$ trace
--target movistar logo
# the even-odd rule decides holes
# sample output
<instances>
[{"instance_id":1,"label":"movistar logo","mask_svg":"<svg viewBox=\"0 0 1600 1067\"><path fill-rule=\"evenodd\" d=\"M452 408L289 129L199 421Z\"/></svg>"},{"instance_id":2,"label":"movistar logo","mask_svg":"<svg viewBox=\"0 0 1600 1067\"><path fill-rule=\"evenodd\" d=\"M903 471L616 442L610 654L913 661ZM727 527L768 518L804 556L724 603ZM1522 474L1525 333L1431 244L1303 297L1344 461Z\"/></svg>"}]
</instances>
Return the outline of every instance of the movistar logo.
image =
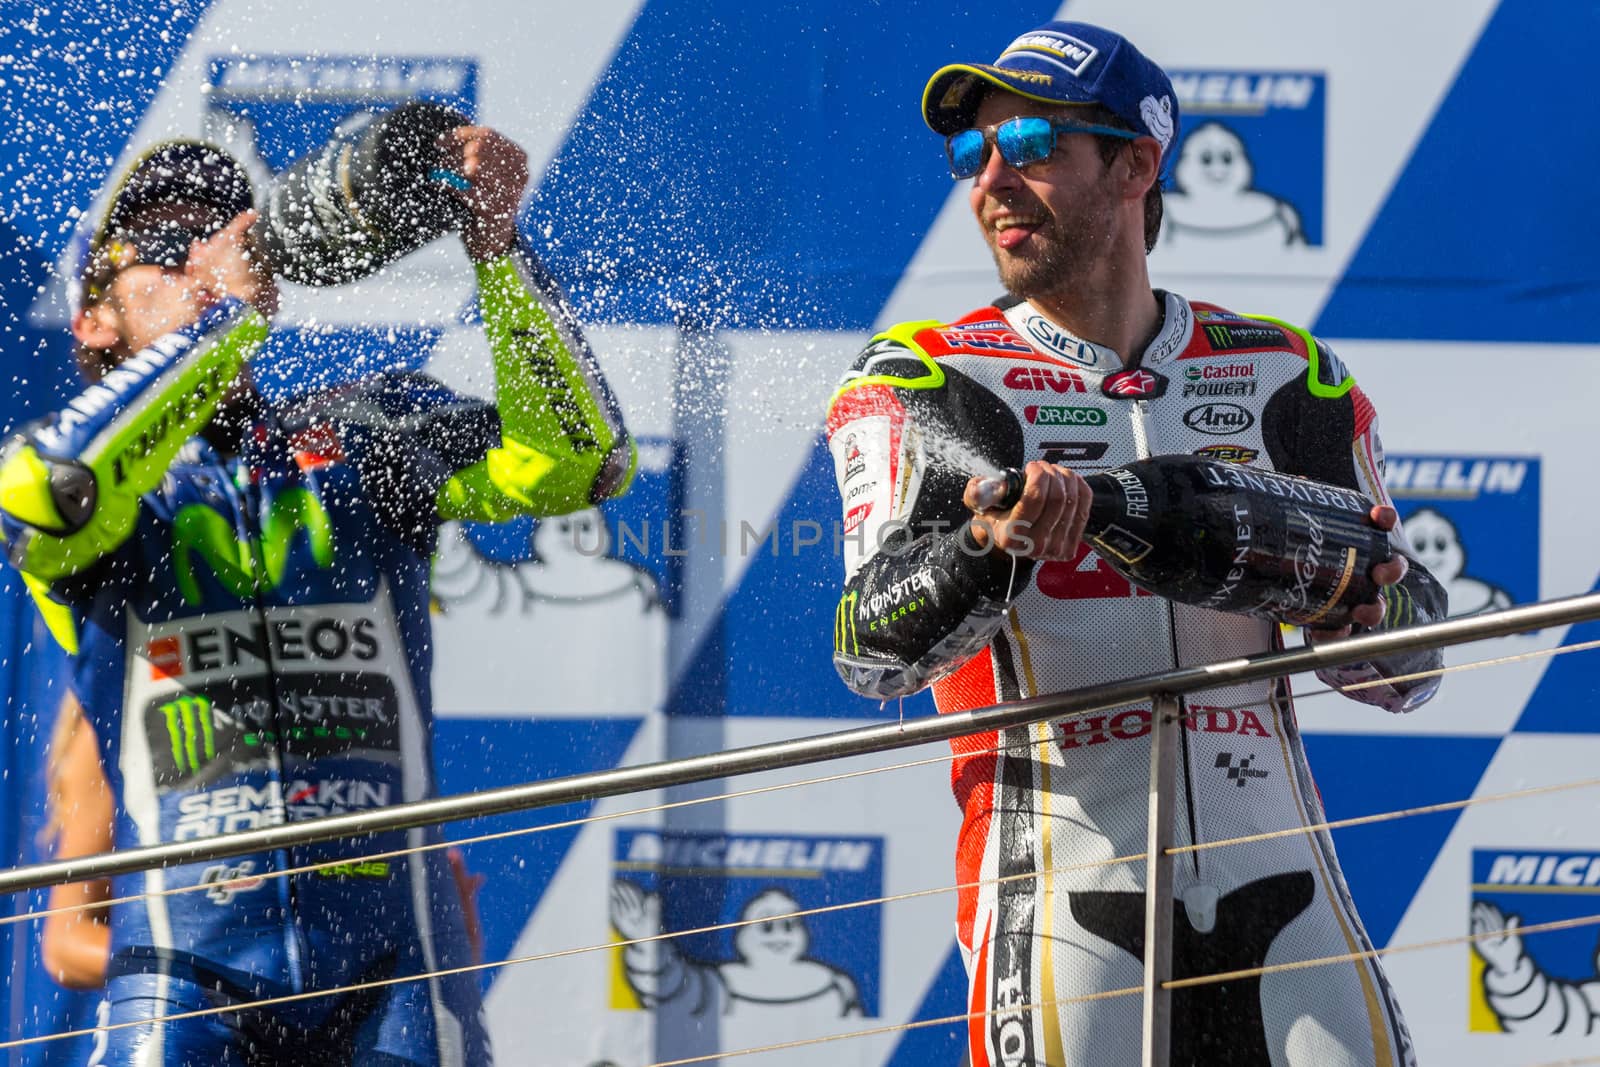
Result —
<instances>
[{"instance_id":1,"label":"movistar logo","mask_svg":"<svg viewBox=\"0 0 1600 1067\"><path fill-rule=\"evenodd\" d=\"M211 700L203 696L193 694L162 704L159 710L164 717L174 763L180 772L195 774L215 758L216 752Z\"/></svg>"},{"instance_id":2,"label":"movistar logo","mask_svg":"<svg viewBox=\"0 0 1600 1067\"><path fill-rule=\"evenodd\" d=\"M239 538L226 518L208 506L196 503L180 508L173 522L174 560L179 590L187 603L197 605L202 602L202 591L194 570L194 554L203 558L218 581L237 598L251 597L264 587L275 588L282 579L291 546L299 532L304 531L314 561L319 568L331 567L334 553L332 523L321 501L305 487L292 487L273 499L260 538Z\"/></svg>"}]
</instances>

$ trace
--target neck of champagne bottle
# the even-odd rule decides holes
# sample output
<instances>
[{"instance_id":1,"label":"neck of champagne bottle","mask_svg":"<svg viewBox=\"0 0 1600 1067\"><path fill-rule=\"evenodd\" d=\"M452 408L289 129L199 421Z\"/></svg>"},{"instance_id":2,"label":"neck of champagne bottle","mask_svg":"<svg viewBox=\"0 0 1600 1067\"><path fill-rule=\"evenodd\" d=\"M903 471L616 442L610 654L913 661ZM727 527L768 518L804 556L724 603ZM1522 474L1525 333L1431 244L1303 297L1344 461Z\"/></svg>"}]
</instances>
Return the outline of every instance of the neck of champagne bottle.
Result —
<instances>
[{"instance_id":1,"label":"neck of champagne bottle","mask_svg":"<svg viewBox=\"0 0 1600 1067\"><path fill-rule=\"evenodd\" d=\"M1098 537L1129 514L1138 514L1141 510L1147 520L1150 516L1148 496L1142 483L1135 478L1123 483L1111 472L1083 476L1093 493L1090 510L1085 529L1085 537Z\"/></svg>"}]
</instances>

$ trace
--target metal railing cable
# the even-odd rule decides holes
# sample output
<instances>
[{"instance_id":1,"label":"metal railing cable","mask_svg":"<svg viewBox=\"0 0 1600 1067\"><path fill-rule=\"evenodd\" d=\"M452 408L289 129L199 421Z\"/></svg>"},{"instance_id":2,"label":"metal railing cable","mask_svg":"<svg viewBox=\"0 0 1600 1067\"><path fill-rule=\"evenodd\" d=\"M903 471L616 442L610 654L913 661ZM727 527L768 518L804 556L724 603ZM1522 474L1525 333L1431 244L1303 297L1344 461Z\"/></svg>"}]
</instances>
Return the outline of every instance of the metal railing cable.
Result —
<instances>
[{"instance_id":1,"label":"metal railing cable","mask_svg":"<svg viewBox=\"0 0 1600 1067\"><path fill-rule=\"evenodd\" d=\"M1145 858L1140 854L1009 876L951 887L918 891L872 901L852 901L820 908L709 925L697 928L564 949L350 984L342 987L301 992L44 1035L38 1035L0 1042L1 1050L81 1037L100 1032L161 1024L282 1005L525 964L550 961L595 952L664 941L677 936L711 933L809 915L916 898L983 884L1008 882ZM1164 981L1161 986L1169 991L1432 949L1468 944L1503 934L1501 930L1490 930L1443 938ZM668 1067L917 1028L996 1014L1019 1012L1140 994L1144 987L1136 986L1066 998L1049 999L1033 1005L1008 1006L988 1012L954 1016L939 1020L916 1020L888 1026L736 1050L726 1050L706 1056L653 1064L648 1067ZM1518 926L1519 935L1528 936L1600 924L1600 914Z\"/></svg>"},{"instance_id":2,"label":"metal railing cable","mask_svg":"<svg viewBox=\"0 0 1600 1067\"><path fill-rule=\"evenodd\" d=\"M277 825L220 836L137 847L114 852L0 870L0 894L281 849L597 799L886 751L1037 723L1147 699L1154 691L1178 694L1294 674L1418 650L1464 644L1514 633L1600 619L1600 594L1591 593L1496 612L1219 662L1142 675L1069 693L1051 694L975 710L787 740L680 759L608 770Z\"/></svg>"},{"instance_id":3,"label":"metal railing cable","mask_svg":"<svg viewBox=\"0 0 1600 1067\"><path fill-rule=\"evenodd\" d=\"M1145 861L1149 853L1140 852L1074 864L1050 866L1039 870L821 906L755 919L735 920L711 926L670 931L640 939L612 941L540 955L514 962L528 962L736 929L765 922L806 917L998 885ZM1591 778L1367 815L1350 817L1197 844L1175 845L1166 851L1172 856L1295 836L1302 836L1467 808L1479 805L1589 788L1600 788L1600 778ZM215 888L208 884L200 884L11 916L0 922L10 923L85 910L97 910L150 897L171 896ZM446 842L266 873L259 877L299 873L392 855L452 847L527 833L527 828ZM329 992L346 992L349 988L343 987Z\"/></svg>"},{"instance_id":4,"label":"metal railing cable","mask_svg":"<svg viewBox=\"0 0 1600 1067\"><path fill-rule=\"evenodd\" d=\"M1584 597L1577 597L1519 609L1512 609L1508 612L1497 613L1501 617L1487 616L1479 616L1469 620L1458 620L1415 628L1410 631L1397 631L1391 634L1371 635L1332 645L1314 646L1313 648L1293 650L1286 652L1265 654L1225 663L1185 669L1160 675L1146 676L1142 679L1132 679L1093 691L1086 691L1078 696L1077 701L1068 701L1082 706L1058 709L1053 708L1023 721L983 722L971 729L960 731L964 733L975 733L1003 729L1013 725L1025 725L1061 717L1063 713L1069 711L1081 714L1093 710L1119 706L1130 702L1123 690L1128 686L1143 683L1148 684L1148 680L1154 678L1165 678L1170 679L1172 675L1202 675L1198 680L1191 678L1181 678L1167 690L1180 692L1213 687L1218 685L1292 673L1297 670L1316 669L1325 665L1335 665L1340 662L1360 660L1415 647L1429 647L1420 643L1414 644L1407 642L1403 648L1386 647L1382 651L1363 647L1377 638L1385 647L1397 644L1394 639L1397 635L1408 636L1415 639L1418 634L1430 630L1449 631L1431 635L1438 639L1430 643L1439 646L1464 643L1501 635L1524 629L1540 628L1585 620L1589 618L1600 617L1600 596L1591 595ZM197 1015L212 1014L215 1010L238 1011L245 1007L263 1007L321 996L327 996L355 991L361 989L446 976L451 974L475 971L521 963L552 959L587 952L624 948L631 944L637 944L700 933L711 932L747 925L753 922L772 921L772 916L757 920L742 920L694 930L669 932L653 935L649 937L622 941L611 941L601 945L589 946L486 963L477 964L420 975L404 976L332 990L321 990L252 1002L246 1005L230 1005L222 1009L206 1010L165 1017L170 1020L193 1017ZM1302 827L1266 834L1252 835L1248 838L1239 838L1224 842L1206 843L1203 847L1211 848L1220 847L1225 844L1237 844L1268 837L1276 837L1315 832L1320 829L1336 828L1341 825L1353 825L1379 821L1390 818L1399 818L1462 807L1474 803L1486 802L1492 799L1508 799L1516 797L1599 784L1600 780L1589 782L1569 783L1518 791L1496 797L1473 798L1465 801L1458 801L1440 805L1431 805L1421 808L1333 822L1317 826ZM1258 973L1267 973L1272 970L1284 970L1344 961L1366 957L1374 957L1396 952L1413 950L1420 948L1471 941L1483 936L1492 936L1492 934L1480 934L1459 938L1455 938L1413 946L1391 946L1385 949L1308 961L1286 964L1279 964ZM797 912L790 916L781 916L777 918L798 918L808 914L818 914L823 912L843 910L847 908L877 905L939 893L945 893L962 889L966 885L959 885L927 890L921 890L895 896L863 901L850 902ZM1078 869L1084 867L1103 866L1111 863L1128 862L1145 858L1142 854L1137 856L1121 857L1084 864L1074 865L1070 868L1053 868L1045 871L1029 872L997 880L1004 881L1033 878L1060 873L1065 869ZM966 713L966 717L979 718L1012 718L1019 707L1035 705L1047 702L1047 698L1036 698L1035 700L1022 702L1018 705L1008 705L997 708L981 709L973 713ZM1521 933L1537 933L1549 929L1560 929L1600 922L1600 916L1585 919L1565 920L1557 923L1543 924L1521 928ZM1213 976L1181 980L1177 983L1161 982L1163 989L1177 988L1192 984L1202 984L1207 981L1219 981L1231 978L1245 977L1258 972L1236 972L1221 977ZM44 1040L55 1040L94 1032L97 1027L70 1033L27 1038L18 1041L0 1044L0 1048L8 1048L20 1044L29 1044ZM874 727L864 730L846 731L841 734L829 735L803 740L815 742L835 742L840 739L867 734L880 734L884 728ZM903 740L898 743L884 744L879 747L866 748L858 752L845 752L844 755L864 754L889 748L897 748L925 742L918 740ZM650 766L639 770L666 770L670 773L675 765L705 761L709 757L699 757L690 760ZM767 745L715 755L719 756L742 756L770 749L775 746ZM876 767L832 777L837 778L879 772L888 768ZM801 783L783 783L776 786L770 786L746 792L762 792L777 788L789 788ZM498 834L482 835L483 839L508 836L531 831L525 829ZM798 765L803 762L816 762L824 758L834 758L828 755L781 764L785 766ZM477 839L468 839L464 841L435 843L426 847L449 847ZM742 769L738 771L715 771L705 777L720 777L734 773L748 773ZM4 883L7 874L27 873L30 868L22 868L14 872L0 872L0 886ZM1329 658L1326 652L1331 649L1344 656L1327 663L1319 662ZM1193 846L1184 846L1179 848L1165 850L1169 855L1182 851L1197 851ZM942 723L956 716L948 716L941 720L924 720L911 724L913 730L922 722ZM61 880L68 881L80 880L97 875L79 873L74 876ZM1575 651L1584 646L1571 646L1554 650L1552 654L1564 651ZM1084 702L1091 696L1100 696L1104 703L1096 704ZM899 1028L908 1028L915 1025L934 1025L927 1021L916 1021ZM340 860L314 866L337 866L350 860ZM1308 661L1299 666L1292 667L1284 665L1286 661ZM1150 688L1144 688L1142 692L1133 695L1149 696L1154 691ZM319 822L339 821L350 817L333 817ZM941 762L950 757L941 755L938 759L918 762ZM1096 999L1115 994L1092 994L1089 999ZM753 767L748 770L769 769L777 769L775 764L767 767ZM1530 617L1509 619L1503 617L1509 614ZM548 803L570 803L570 799L559 799ZM570 781L559 779L547 784L556 785ZM251 845L245 851L254 851L263 846ZM718 1054L726 1056L737 1055L741 1053L736 1051ZM903 725L896 732L903 735L908 731ZM1106 689L1116 690L1113 695L1102 695ZM1503 658L1510 659L1525 658L1527 654ZM696 798L695 802L704 802L712 798ZM641 789L661 787L658 785L637 787ZM269 829L281 831L289 827L276 827ZM143 1020L144 1024L164 1020ZM134 869L150 869L154 864ZM53 865L38 865L33 870ZM838 1035L827 1039L833 1040L845 1035ZM1136 993L1141 991L1137 986L1131 992ZM180 860L174 862L194 862L194 860ZM884 1028L879 1028L872 1033L883 1032ZM766 1051L768 1046L761 1049L748 1051ZM933 737L926 740L938 740L942 737ZM459 799L470 799L470 796L466 798L447 798L452 800ZM92 906L105 907L105 903ZM1221 679L1222 674L1228 676L1225 680ZM592 776L575 776L579 779ZM167 863L158 865L169 866L173 864ZM305 823L293 825L304 827ZM189 844L201 844L204 842L193 842ZM24 888L36 888L39 886L28 886ZM44 913L33 913L36 917ZM1269 665L1263 670L1263 663ZM677 1062L696 1062L694 1061L673 1061ZM342 833L334 836L347 836ZM590 819L572 821L591 821ZM240 853L234 852L228 854L235 855ZM1462 626L1463 622L1471 625ZM620 792L633 790L617 790ZM533 806L548 806L542 804ZM74 861L64 861L69 864Z\"/></svg>"},{"instance_id":5,"label":"metal railing cable","mask_svg":"<svg viewBox=\"0 0 1600 1067\"><path fill-rule=\"evenodd\" d=\"M312 864L271 869L251 877L265 879L288 877L357 863L372 862L577 827L593 823L643 816L692 806L744 798L801 787L827 784L884 773L949 762L954 757L946 752L937 756L813 777L610 812L591 814L570 819L377 852L359 853ZM1338 829L1460 809L1482 803L1599 785L1600 779L1589 779L1361 816L1235 838L1175 847L1171 853L1194 852L1320 831ZM0 927L81 911L99 911L149 898L170 897L212 890L210 883L170 887L101 900L0 915ZM1599 640L1462 663L1403 676L1406 680L1445 675L1600 648ZM1296 701L1327 695L1339 695L1403 679L1396 678L1302 691L1294 696ZM1016 749L1030 749L1036 741L1028 738L962 754L968 757L997 756ZM1108 709L1095 707L1060 718L1067 722ZM1239 708L1261 707L1272 702L1271 698L1235 705Z\"/></svg>"},{"instance_id":6,"label":"metal railing cable","mask_svg":"<svg viewBox=\"0 0 1600 1067\"><path fill-rule=\"evenodd\" d=\"M779 914L730 921L691 928L562 949L516 957L363 982L333 988L283 995L100 1027L0 1042L0 1050L81 1036L101 1030L177 1021L215 1014L261 1008L523 964L548 961L647 944L666 942L679 937L704 935L797 918L904 901L990 885L1005 884L1145 859L1144 852L1027 872L930 889L917 890L891 896L850 901Z\"/></svg>"},{"instance_id":7,"label":"metal railing cable","mask_svg":"<svg viewBox=\"0 0 1600 1067\"><path fill-rule=\"evenodd\" d=\"M261 872L260 878L280 878L357 863L377 861L589 824L595 822L651 814L680 807L746 797L809 785L825 784L889 771L946 762L953 757L944 753L936 757L787 782L601 814L385 851L348 856L316 863ZM1434 804L1177 847L1167 850L1169 855L1201 851L1450 811L1485 803L1600 785L1600 779L1590 779ZM170 897L215 889L208 882L170 887L98 901L91 901L0 916L0 927L80 911L104 911L115 906L156 897ZM1600 640L1454 665L1406 677L1422 677L1479 669L1488 666L1600 648ZM1015 748L1031 748L1032 738L969 753L969 756L997 755ZM1358 683L1348 686L1304 691L1296 699L1338 693L1365 687L1374 683ZM912 895L925 895L959 890L962 885L921 891ZM1103 861L1113 863L1143 860L1145 853ZM884 904L889 898L873 898L862 904ZM1035 873L1035 877L1059 872L1054 868Z\"/></svg>"},{"instance_id":8,"label":"metal railing cable","mask_svg":"<svg viewBox=\"0 0 1600 1067\"><path fill-rule=\"evenodd\" d=\"M647 1067L681 1067L685 1065L901 1031L927 1026L945 1025L999 1015L1038 1011L1047 1008L1139 995L1144 991L1140 985L1065 998L1047 998L1037 1002L945 1017L937 1020L916 1020L906 1023L771 1044L649 1064ZM1360 951L1167 981L1162 986L1173 991L1297 970L1377 959L1382 957L1467 944L1500 935L1503 931L1486 931L1478 933ZM1600 914L1518 927L1518 934L1537 934L1590 926L1600 926ZM1553 1067L1600 1062L1600 1057L1539 1066Z\"/></svg>"}]
</instances>

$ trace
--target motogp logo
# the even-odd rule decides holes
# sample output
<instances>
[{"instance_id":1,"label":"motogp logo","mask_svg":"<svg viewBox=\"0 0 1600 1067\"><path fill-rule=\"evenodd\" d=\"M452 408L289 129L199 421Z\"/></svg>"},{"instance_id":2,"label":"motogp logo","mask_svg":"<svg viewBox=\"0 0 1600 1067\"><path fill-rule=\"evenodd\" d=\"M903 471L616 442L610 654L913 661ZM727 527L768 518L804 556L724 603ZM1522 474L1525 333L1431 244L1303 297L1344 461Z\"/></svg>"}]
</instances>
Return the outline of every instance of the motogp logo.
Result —
<instances>
[{"instance_id":1,"label":"motogp logo","mask_svg":"<svg viewBox=\"0 0 1600 1067\"><path fill-rule=\"evenodd\" d=\"M236 894L256 890L266 883L263 876L253 874L255 866L253 861L245 860L236 865L215 865L205 868L198 883L211 886L205 892L205 896L217 905L228 904Z\"/></svg>"}]
</instances>

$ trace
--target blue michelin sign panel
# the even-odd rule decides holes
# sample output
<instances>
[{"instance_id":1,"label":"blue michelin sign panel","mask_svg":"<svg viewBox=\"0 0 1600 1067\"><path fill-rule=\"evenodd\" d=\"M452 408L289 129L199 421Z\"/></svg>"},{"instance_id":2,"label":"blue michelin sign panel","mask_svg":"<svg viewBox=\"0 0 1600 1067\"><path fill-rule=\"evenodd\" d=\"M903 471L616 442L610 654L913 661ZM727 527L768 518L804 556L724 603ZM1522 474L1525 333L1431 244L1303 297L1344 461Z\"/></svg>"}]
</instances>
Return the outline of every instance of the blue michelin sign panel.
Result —
<instances>
[{"instance_id":1,"label":"blue michelin sign panel","mask_svg":"<svg viewBox=\"0 0 1600 1067\"><path fill-rule=\"evenodd\" d=\"M1472 1031L1556 1035L1592 1035L1600 1024L1600 926L1594 922L1595 901L1600 892L1600 853L1573 851L1474 849L1472 855L1472 900L1470 916L1473 950L1469 964L1469 1027ZM1534 929L1550 923L1555 929Z\"/></svg>"},{"instance_id":2,"label":"blue michelin sign panel","mask_svg":"<svg viewBox=\"0 0 1600 1067\"><path fill-rule=\"evenodd\" d=\"M1388 455L1386 463L1386 483L1401 518L1405 533L1418 558L1449 591L1451 615L1464 615L1539 599L1540 461L1537 457L1493 455Z\"/></svg>"},{"instance_id":3,"label":"blue michelin sign panel","mask_svg":"<svg viewBox=\"0 0 1600 1067\"><path fill-rule=\"evenodd\" d=\"M1188 69L1172 71L1171 78L1180 103L1182 124L1163 224L1163 242L1183 247L1197 239L1264 247L1321 246L1323 241L1326 84L1323 73Z\"/></svg>"},{"instance_id":4,"label":"blue michelin sign panel","mask_svg":"<svg viewBox=\"0 0 1600 1067\"><path fill-rule=\"evenodd\" d=\"M477 108L478 61L468 57L358 56L260 54L215 56L210 61L206 98L208 127L215 129L218 123L243 124L251 133L250 140L262 163L274 172L284 170L305 152L320 145L343 124L415 99L451 106L471 117Z\"/></svg>"},{"instance_id":5,"label":"blue michelin sign panel","mask_svg":"<svg viewBox=\"0 0 1600 1067\"><path fill-rule=\"evenodd\" d=\"M818 1018L875 1017L879 1014L881 908L861 907L797 917L796 912L882 897L884 840L880 837L836 838L782 834L736 834L618 830L610 900L610 920L615 931L629 941L665 932L694 931L681 937L616 950L622 982L613 982L609 1006L616 1010L665 1009L669 1014L751 1017L791 1014Z\"/></svg>"}]
</instances>

